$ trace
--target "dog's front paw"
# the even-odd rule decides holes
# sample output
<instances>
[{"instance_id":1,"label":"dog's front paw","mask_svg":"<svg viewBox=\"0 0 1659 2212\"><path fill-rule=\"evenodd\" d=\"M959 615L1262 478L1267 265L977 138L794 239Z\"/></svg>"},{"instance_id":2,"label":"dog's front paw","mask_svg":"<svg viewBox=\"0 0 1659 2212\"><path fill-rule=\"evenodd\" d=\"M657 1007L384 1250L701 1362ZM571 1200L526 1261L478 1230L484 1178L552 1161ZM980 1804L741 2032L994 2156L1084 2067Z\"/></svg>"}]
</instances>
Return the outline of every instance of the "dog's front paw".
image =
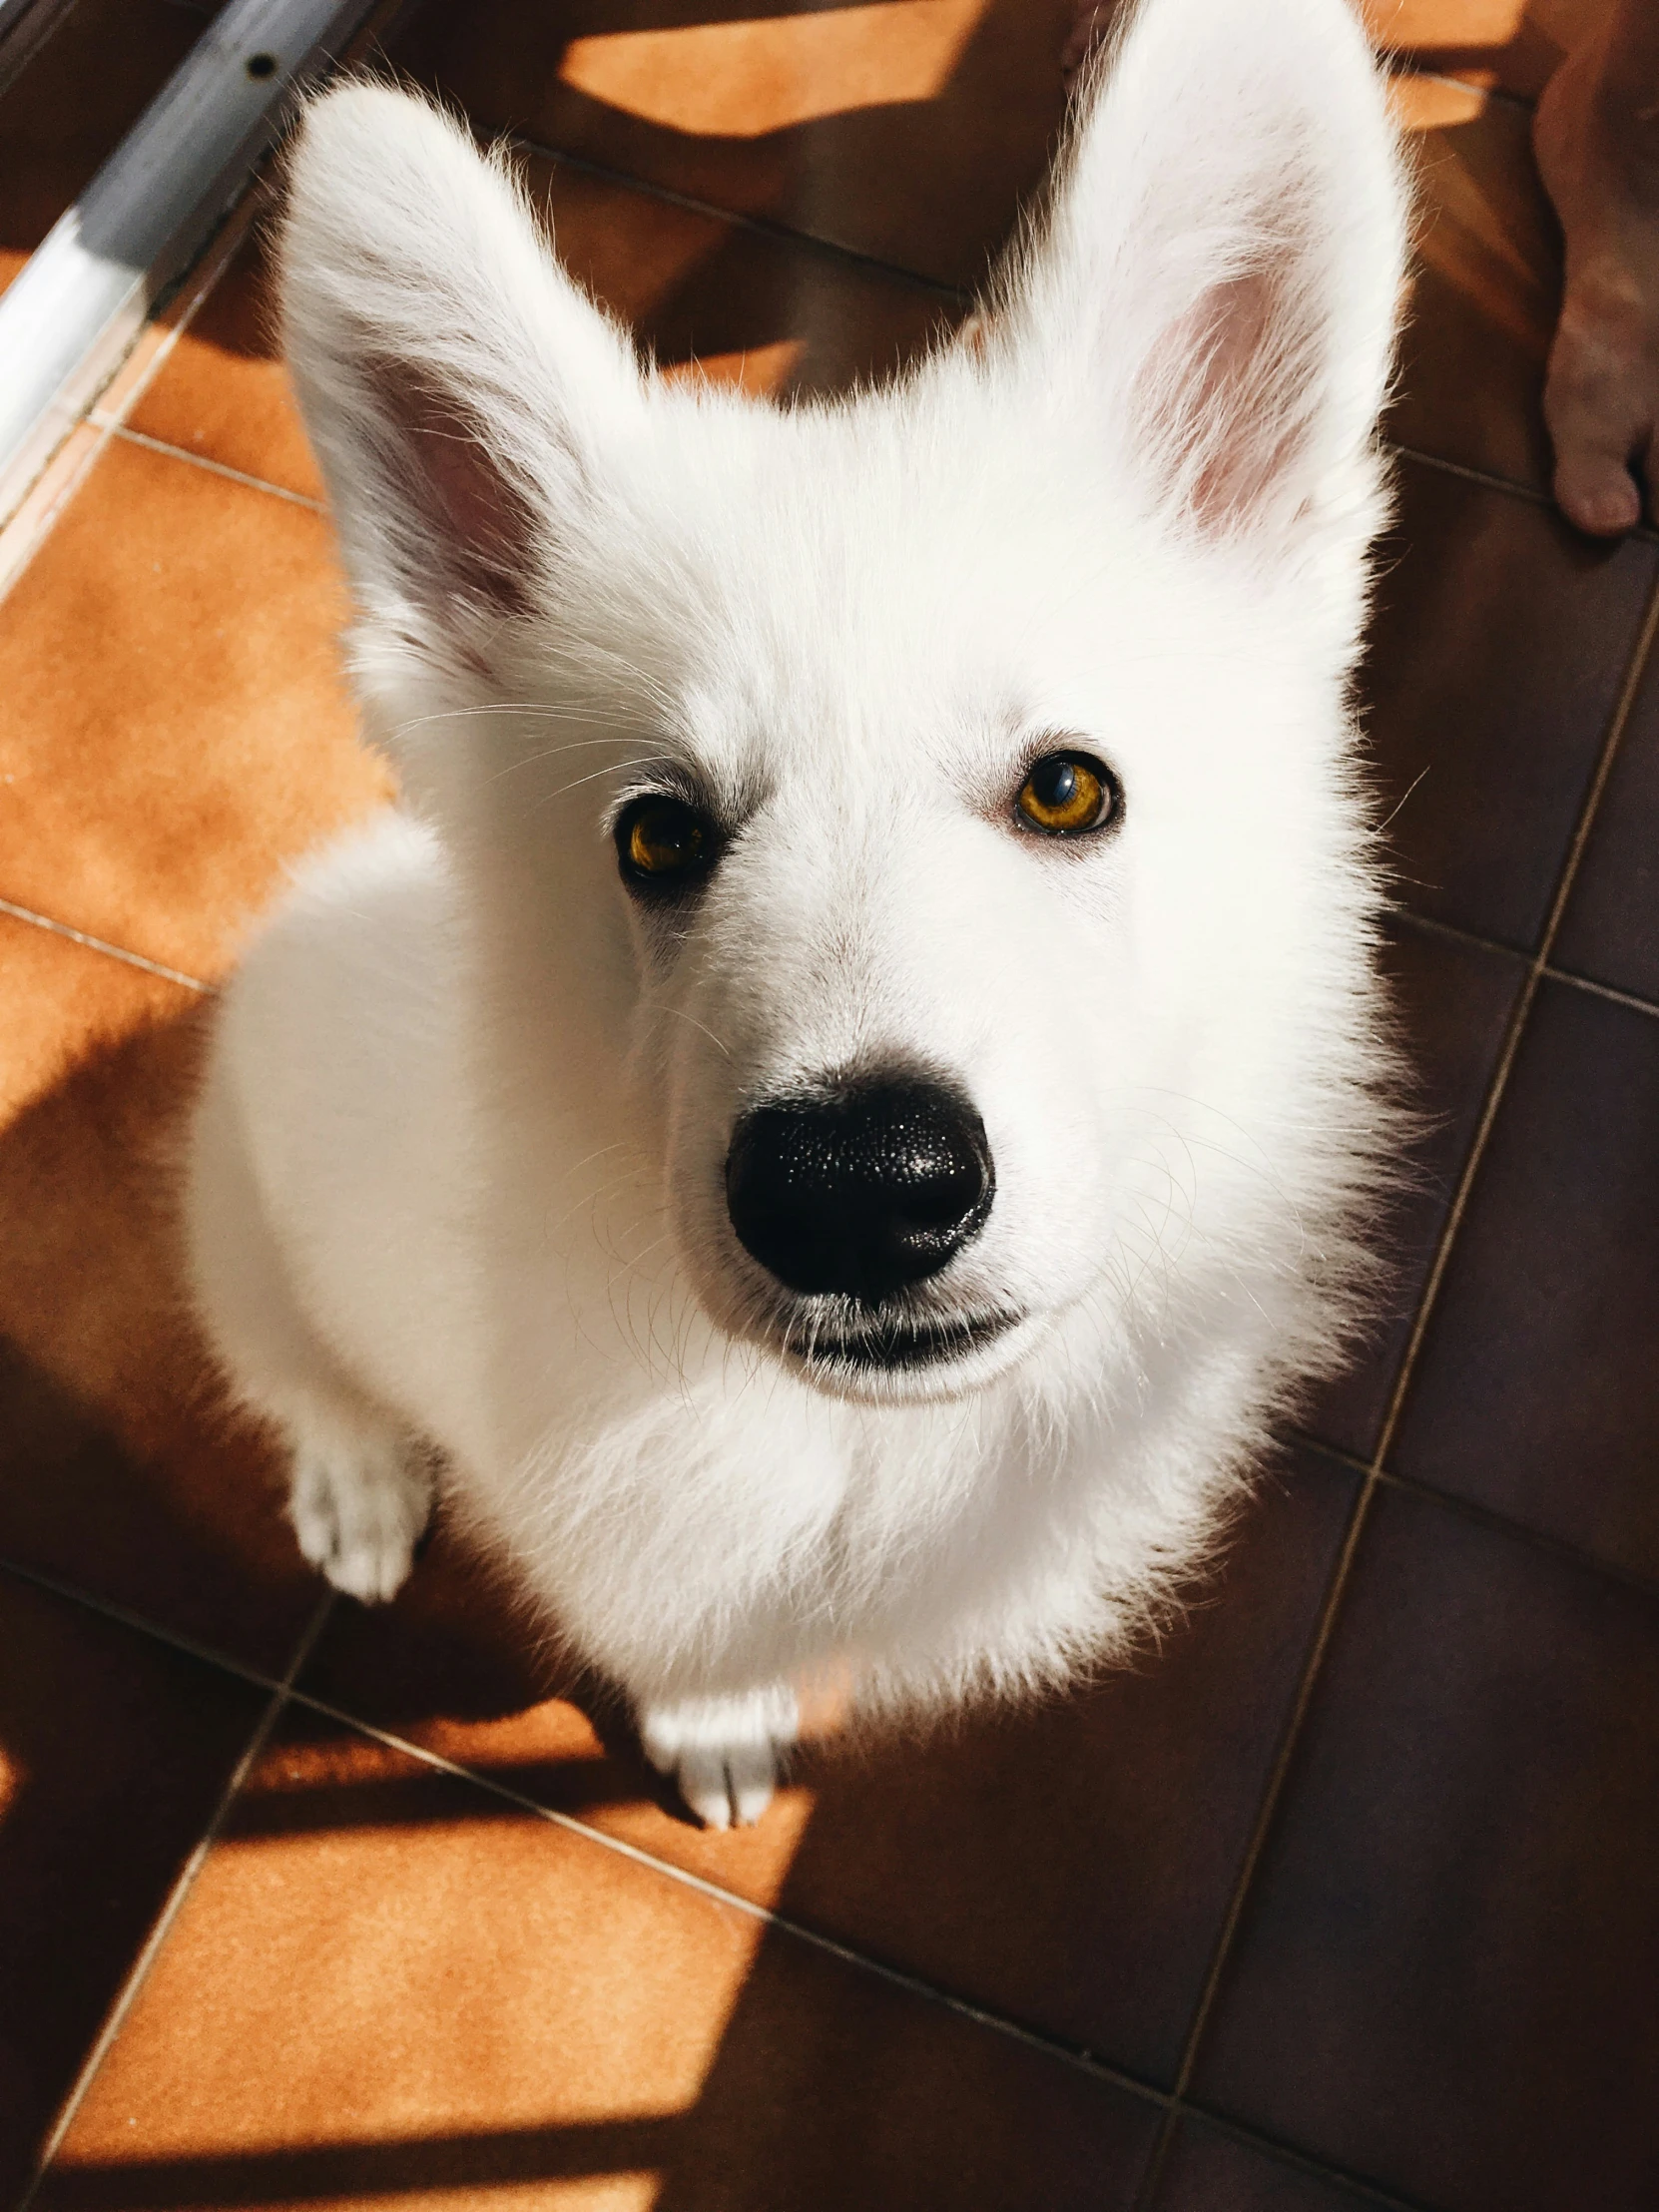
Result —
<instances>
[{"instance_id":1,"label":"dog's front paw","mask_svg":"<svg viewBox=\"0 0 1659 2212\"><path fill-rule=\"evenodd\" d=\"M755 1824L773 1797L788 1749L797 1740L800 1707L793 1688L775 1684L765 1689L732 1697L687 1700L650 1707L641 1714L639 1735L649 1760L662 1772L674 1775L686 1804L712 1830Z\"/></svg>"},{"instance_id":2,"label":"dog's front paw","mask_svg":"<svg viewBox=\"0 0 1659 2212\"><path fill-rule=\"evenodd\" d=\"M295 1453L288 1511L302 1553L334 1587L366 1603L389 1601L409 1575L415 1546L431 1514L433 1483L426 1457L399 1437L385 1436L342 1441L309 1439Z\"/></svg>"}]
</instances>

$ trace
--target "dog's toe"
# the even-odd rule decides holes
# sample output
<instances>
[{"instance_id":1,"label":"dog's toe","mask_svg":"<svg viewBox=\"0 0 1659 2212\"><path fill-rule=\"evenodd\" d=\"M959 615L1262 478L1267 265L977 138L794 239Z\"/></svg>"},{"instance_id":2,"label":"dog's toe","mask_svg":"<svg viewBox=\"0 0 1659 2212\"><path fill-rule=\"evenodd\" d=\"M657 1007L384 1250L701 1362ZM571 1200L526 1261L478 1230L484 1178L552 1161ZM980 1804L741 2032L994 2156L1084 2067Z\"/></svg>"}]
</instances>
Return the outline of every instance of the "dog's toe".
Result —
<instances>
[{"instance_id":1,"label":"dog's toe","mask_svg":"<svg viewBox=\"0 0 1659 2212\"><path fill-rule=\"evenodd\" d=\"M732 1812L726 1762L717 1752L686 1753L676 1768L677 1783L686 1805L709 1829L723 1831L732 1826Z\"/></svg>"},{"instance_id":2,"label":"dog's toe","mask_svg":"<svg viewBox=\"0 0 1659 2212\"><path fill-rule=\"evenodd\" d=\"M365 1603L387 1602L394 1595L410 1572L415 1545L431 1512L431 1484L428 1472L406 1452L388 1444L385 1448L354 1453L308 1451L296 1457L288 1510L301 1552L335 1588Z\"/></svg>"},{"instance_id":3,"label":"dog's toe","mask_svg":"<svg viewBox=\"0 0 1659 2212\"><path fill-rule=\"evenodd\" d=\"M759 1821L774 1797L778 1778L777 1757L771 1744L764 1747L747 1747L733 1751L727 1758L727 1771L734 1825L749 1826Z\"/></svg>"},{"instance_id":4,"label":"dog's toe","mask_svg":"<svg viewBox=\"0 0 1659 2212\"><path fill-rule=\"evenodd\" d=\"M775 1795L782 1757L798 1730L798 1705L793 1689L777 1685L740 1697L686 1700L649 1709L640 1719L641 1740L648 1757L660 1771L674 1775L686 1804L708 1827L719 1830L756 1823Z\"/></svg>"}]
</instances>

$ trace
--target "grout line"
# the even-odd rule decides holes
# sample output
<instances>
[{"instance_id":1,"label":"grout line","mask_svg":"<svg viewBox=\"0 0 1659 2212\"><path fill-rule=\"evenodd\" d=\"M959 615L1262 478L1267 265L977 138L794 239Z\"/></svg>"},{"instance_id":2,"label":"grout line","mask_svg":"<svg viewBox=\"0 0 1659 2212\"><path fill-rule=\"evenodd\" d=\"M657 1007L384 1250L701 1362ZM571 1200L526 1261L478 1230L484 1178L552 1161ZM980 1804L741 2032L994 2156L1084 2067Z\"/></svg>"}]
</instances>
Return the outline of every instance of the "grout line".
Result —
<instances>
[{"instance_id":1,"label":"grout line","mask_svg":"<svg viewBox=\"0 0 1659 2212\"><path fill-rule=\"evenodd\" d=\"M1565 1538L1515 1520L1496 1508L1442 1489L1430 1482L1389 1469L1379 1469L1379 1484L1412 1497L1430 1501L1486 1529L1513 1538L1548 1554L1560 1563L1612 1583L1628 1593L1651 1604L1659 1600L1659 1580L1606 1559Z\"/></svg>"},{"instance_id":2,"label":"grout line","mask_svg":"<svg viewBox=\"0 0 1659 2212\"><path fill-rule=\"evenodd\" d=\"M1388 908L1386 919L1391 922L1400 922L1428 933L1444 936L1460 944L1470 945L1497 953L1523 967L1530 957L1525 951L1474 929L1423 913L1402 904Z\"/></svg>"},{"instance_id":3,"label":"grout line","mask_svg":"<svg viewBox=\"0 0 1659 2212\"><path fill-rule=\"evenodd\" d=\"M1508 494L1534 505L1553 507L1555 503L1548 492L1535 485L1509 478L1415 448L1385 435L1382 443L1398 458L1455 477L1483 488Z\"/></svg>"},{"instance_id":4,"label":"grout line","mask_svg":"<svg viewBox=\"0 0 1659 2212\"><path fill-rule=\"evenodd\" d=\"M136 444L161 455L177 459L242 485L279 498L316 513L324 512L321 502L204 455L198 454L129 427L125 423L104 417L96 409L87 417L100 427L107 427L114 437Z\"/></svg>"},{"instance_id":5,"label":"grout line","mask_svg":"<svg viewBox=\"0 0 1659 2212\"><path fill-rule=\"evenodd\" d=\"M46 1573L0 1557L0 1573L53 1594L272 1694L273 1711L239 1770L240 1782L269 1735L278 1707L299 1707L510 1805L516 1809L804 1943L993 2032L1163 2110L1173 2105L1172 2094L1093 2054L998 2015L743 1896L574 1816L527 1797L509 1785L298 1688L297 1680L336 1601L326 1592L289 1669L278 1679L212 1647ZM1425 2208L1378 2189L1357 2176L1196 2103L1186 2106L1208 2127L1301 2171L1340 2184L1390 2212L1425 2212ZM217 1835L236 1791L230 1789L214 1824ZM1309 1438L1327 1454L1359 1467L1362 1463ZM97 2047L101 2053L113 2038L114 2022ZM15 2212L28 2212L26 2198Z\"/></svg>"},{"instance_id":6,"label":"grout line","mask_svg":"<svg viewBox=\"0 0 1659 2212\"><path fill-rule=\"evenodd\" d=\"M17 920L39 928L203 995L214 995L217 987L183 972L4 898L0 896L0 912Z\"/></svg>"},{"instance_id":7,"label":"grout line","mask_svg":"<svg viewBox=\"0 0 1659 2212\"><path fill-rule=\"evenodd\" d=\"M269 1673L122 1604L55 1575L0 1554L0 1574L80 1606L122 1626L271 1694L284 1688L285 1678Z\"/></svg>"},{"instance_id":8,"label":"grout line","mask_svg":"<svg viewBox=\"0 0 1659 2212\"><path fill-rule=\"evenodd\" d=\"M48 2136L15 2211L28 2211L104 2060L119 2035L224 1825L232 1807L269 1740L294 1680L311 1651L332 1609L334 1598L330 1590L316 1606L279 1683L274 1684L267 1707L227 1780L204 1831L176 1881L109 2013L92 2046Z\"/></svg>"},{"instance_id":9,"label":"grout line","mask_svg":"<svg viewBox=\"0 0 1659 2212\"><path fill-rule=\"evenodd\" d=\"M517 133L507 133L508 143L517 150L551 161L579 173L779 243L806 248L833 260L927 291L958 307L971 307L979 295L975 287L954 284L840 243L769 218L735 211Z\"/></svg>"},{"instance_id":10,"label":"grout line","mask_svg":"<svg viewBox=\"0 0 1659 2212\"><path fill-rule=\"evenodd\" d=\"M778 1928L818 1947L1092 2074L1106 2078L1137 2095L1161 2103L1165 2093L1106 2062L973 2005L895 1967L888 1966L688 1870L571 1815L526 1796L486 1772L469 1767L294 1686L299 1666L309 1655L328 1609L326 1602L313 1627L307 1631L298 1661L279 1679L129 1608L23 1564L0 1557L0 1573L71 1602L409 1757L438 1772L469 1783L495 1797L749 1917Z\"/></svg>"},{"instance_id":11,"label":"grout line","mask_svg":"<svg viewBox=\"0 0 1659 2212\"><path fill-rule=\"evenodd\" d=\"M1370 1514L1375 1484L1369 1469L1355 1502L1320 1613L1309 1654L1270 1772L1194 2012L1172 2094L1136 2203L1140 2212L1150 2212L1189 2090L1203 2033L1207 2026L1232 1947L1302 1734L1303 1724L1313 1700L1359 1543Z\"/></svg>"},{"instance_id":12,"label":"grout line","mask_svg":"<svg viewBox=\"0 0 1659 2212\"><path fill-rule=\"evenodd\" d=\"M1439 2212L1437 2208L1417 2199L1400 2197L1343 2168L1327 2164L1291 2144L1252 2129L1196 2103L1185 2107L1206 2129L1261 2153L1269 2154L1279 2165L1326 2182L1334 2182L1363 2202L1383 2208L1383 2212Z\"/></svg>"},{"instance_id":13,"label":"grout line","mask_svg":"<svg viewBox=\"0 0 1659 2212\"><path fill-rule=\"evenodd\" d=\"M1436 1504L1487 1529L1543 1551L1564 1564L1613 1583L1648 1602L1659 1599L1659 1578L1611 1561L1562 1536L1514 1518L1503 1511L1444 1488L1431 1481L1384 1467L1377 1469L1378 1484ZM1287 1441L1312 1450L1363 1477L1372 1474L1371 1462L1307 1430L1289 1427L1283 1431Z\"/></svg>"},{"instance_id":14,"label":"grout line","mask_svg":"<svg viewBox=\"0 0 1659 2212\"><path fill-rule=\"evenodd\" d=\"M576 1817L524 1795L498 1779L458 1763L300 1690L293 1690L290 1702L419 1761L436 1771L465 1782L561 1830L667 1879L715 1904L733 1911L986 2029L1161 2107L1168 2101L1167 2093L1108 2061L993 2012L746 1897Z\"/></svg>"},{"instance_id":15,"label":"grout line","mask_svg":"<svg viewBox=\"0 0 1659 2212\"><path fill-rule=\"evenodd\" d=\"M1659 627L1659 579L1649 586L1647 604L1560 873L1540 941L1517 996L1479 1120L1447 1214L1388 1400L1386 1412L1330 1583L1312 1649L1264 1795L1194 2016L1172 2096L1137 2201L1143 2212L1150 2211L1238 1929L1279 1808L1352 1573L1354 1560L1381 1482L1448 1263L1582 857L1594 820Z\"/></svg>"},{"instance_id":16,"label":"grout line","mask_svg":"<svg viewBox=\"0 0 1659 2212\"><path fill-rule=\"evenodd\" d=\"M1553 494L1544 488L1412 447L1384 433L1381 443L1395 457L1559 513ZM1659 528L1644 521L1617 538L1596 538L1574 530L1573 535L1585 544L1611 548L1624 542L1659 543ZM1562 517L1564 528L1574 529Z\"/></svg>"},{"instance_id":17,"label":"grout line","mask_svg":"<svg viewBox=\"0 0 1659 2212\"><path fill-rule=\"evenodd\" d=\"M330 1591L304 1636L296 1660L279 1679L129 1608L23 1564L0 1557L0 1573L71 1602L271 1694L275 1702L302 1708L455 1779L732 1910L797 1938L847 1963L1140 2098L1162 2105L1167 2093L1103 2059L1000 2016L881 1961L574 1816L530 1798L489 1773L469 1767L295 1686L299 1669L310 1655L333 1599Z\"/></svg>"},{"instance_id":18,"label":"grout line","mask_svg":"<svg viewBox=\"0 0 1659 2212\"><path fill-rule=\"evenodd\" d=\"M1593 995L1652 1018L1659 1018L1659 1006L1638 996L1555 967L1547 962L1540 967L1540 979Z\"/></svg>"},{"instance_id":19,"label":"grout line","mask_svg":"<svg viewBox=\"0 0 1659 2212\"><path fill-rule=\"evenodd\" d=\"M1459 943L1495 953L1517 964L1526 964L1528 956L1512 946L1471 929L1400 906L1390 909L1388 918ZM1659 1002L1576 973L1544 959L1540 966L1540 980L1592 994L1651 1018L1659 1018Z\"/></svg>"}]
</instances>

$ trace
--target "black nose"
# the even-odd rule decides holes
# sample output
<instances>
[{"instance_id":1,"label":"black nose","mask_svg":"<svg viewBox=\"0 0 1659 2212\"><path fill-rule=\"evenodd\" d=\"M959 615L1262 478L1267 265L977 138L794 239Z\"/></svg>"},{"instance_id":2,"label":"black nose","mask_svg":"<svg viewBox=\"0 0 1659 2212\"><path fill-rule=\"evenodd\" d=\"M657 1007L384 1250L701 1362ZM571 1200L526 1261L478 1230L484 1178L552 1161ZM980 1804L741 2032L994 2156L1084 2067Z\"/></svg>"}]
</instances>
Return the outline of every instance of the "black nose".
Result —
<instances>
[{"instance_id":1,"label":"black nose","mask_svg":"<svg viewBox=\"0 0 1659 2212\"><path fill-rule=\"evenodd\" d=\"M839 1292L873 1307L896 1290L938 1272L984 1223L994 1194L994 1172L982 1120L972 1107L940 1084L911 1081L864 1083L826 1096L762 1106L743 1117L734 1133L725 1169L731 1222L746 1249L785 1285L802 1293Z\"/></svg>"}]
</instances>

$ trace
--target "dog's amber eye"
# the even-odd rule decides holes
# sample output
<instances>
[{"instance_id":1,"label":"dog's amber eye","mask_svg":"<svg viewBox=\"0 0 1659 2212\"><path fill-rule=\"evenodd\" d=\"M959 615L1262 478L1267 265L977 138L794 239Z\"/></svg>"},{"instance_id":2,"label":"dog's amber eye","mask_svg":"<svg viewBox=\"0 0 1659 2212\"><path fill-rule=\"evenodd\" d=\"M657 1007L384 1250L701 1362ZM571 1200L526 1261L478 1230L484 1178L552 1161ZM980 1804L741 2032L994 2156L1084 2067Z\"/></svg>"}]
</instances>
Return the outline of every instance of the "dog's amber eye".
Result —
<instances>
[{"instance_id":1,"label":"dog's amber eye","mask_svg":"<svg viewBox=\"0 0 1659 2212\"><path fill-rule=\"evenodd\" d=\"M1102 829L1113 819L1118 803L1117 787L1109 771L1094 757L1077 753L1055 753L1035 762L1016 797L1016 815L1022 826L1052 836L1071 836Z\"/></svg>"},{"instance_id":2,"label":"dog's amber eye","mask_svg":"<svg viewBox=\"0 0 1659 2212\"><path fill-rule=\"evenodd\" d=\"M615 836L624 875L637 883L666 887L682 882L706 870L714 856L714 831L706 817L682 801L668 796L650 796L636 801L626 809L616 825Z\"/></svg>"}]
</instances>

